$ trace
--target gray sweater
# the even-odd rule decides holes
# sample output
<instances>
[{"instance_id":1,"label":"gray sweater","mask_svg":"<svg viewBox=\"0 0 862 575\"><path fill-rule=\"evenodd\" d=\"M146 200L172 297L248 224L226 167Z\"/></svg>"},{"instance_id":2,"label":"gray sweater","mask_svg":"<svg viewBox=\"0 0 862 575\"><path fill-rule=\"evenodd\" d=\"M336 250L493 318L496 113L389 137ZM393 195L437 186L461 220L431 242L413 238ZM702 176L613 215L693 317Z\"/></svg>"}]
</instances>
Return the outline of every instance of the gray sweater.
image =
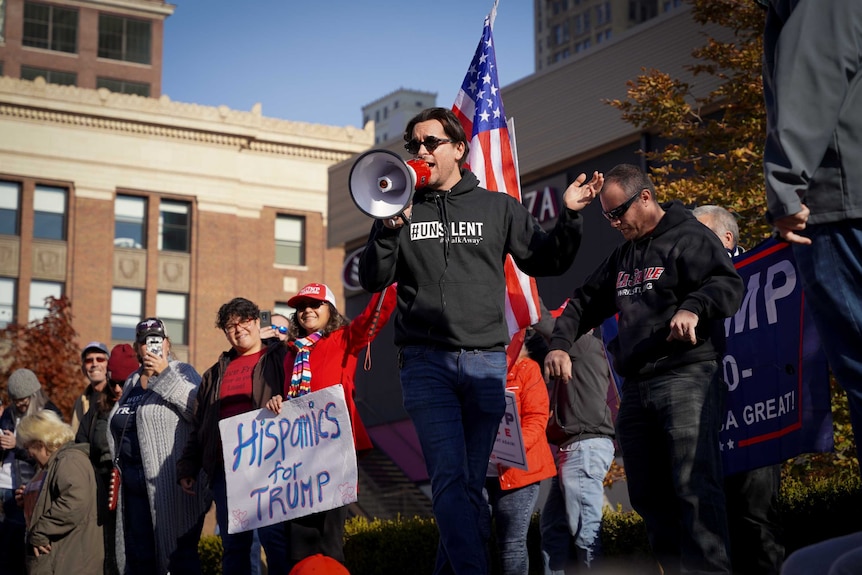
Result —
<instances>
[{"instance_id":1,"label":"gray sweater","mask_svg":"<svg viewBox=\"0 0 862 575\"><path fill-rule=\"evenodd\" d=\"M136 422L154 530L160 575L167 574L169 557L176 547L177 538L187 532L209 508L212 497L205 487L206 481L197 480L197 495L193 497L185 493L178 483L176 465L192 429L192 417L200 376L191 365L177 361L171 361L167 370L148 379L148 390L152 391L137 409ZM123 536L123 495L121 490L117 513L117 527L116 544L119 572L124 572L125 551ZM127 395L140 382L140 369L127 378L122 396L109 414L109 424ZM118 438L108 435L112 458L116 457Z\"/></svg>"}]
</instances>

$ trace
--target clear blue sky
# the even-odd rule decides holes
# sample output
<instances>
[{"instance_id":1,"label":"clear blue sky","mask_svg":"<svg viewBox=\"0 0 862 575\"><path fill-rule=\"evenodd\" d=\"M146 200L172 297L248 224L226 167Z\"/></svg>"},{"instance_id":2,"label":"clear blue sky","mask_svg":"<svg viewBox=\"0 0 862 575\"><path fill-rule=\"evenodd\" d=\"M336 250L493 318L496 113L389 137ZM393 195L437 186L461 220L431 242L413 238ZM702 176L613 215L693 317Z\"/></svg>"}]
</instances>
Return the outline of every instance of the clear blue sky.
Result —
<instances>
[{"instance_id":1,"label":"clear blue sky","mask_svg":"<svg viewBox=\"0 0 862 575\"><path fill-rule=\"evenodd\" d=\"M165 22L163 92L173 100L247 111L260 101L264 116L323 124L361 126L361 107L401 87L436 92L438 105L450 108L481 37L483 22L494 0L436 0L430 3L407 0L172 0L177 9ZM503 87L534 72L533 0L500 0L494 30L499 79Z\"/></svg>"}]
</instances>

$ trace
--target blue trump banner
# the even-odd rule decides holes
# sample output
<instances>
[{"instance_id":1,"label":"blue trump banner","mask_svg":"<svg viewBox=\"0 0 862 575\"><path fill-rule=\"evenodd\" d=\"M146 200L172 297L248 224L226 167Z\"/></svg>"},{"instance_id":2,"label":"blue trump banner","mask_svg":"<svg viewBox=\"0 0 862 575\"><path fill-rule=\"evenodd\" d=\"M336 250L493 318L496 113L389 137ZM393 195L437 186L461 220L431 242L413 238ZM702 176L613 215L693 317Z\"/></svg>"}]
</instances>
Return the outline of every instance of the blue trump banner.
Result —
<instances>
[{"instance_id":1,"label":"blue trump banner","mask_svg":"<svg viewBox=\"0 0 862 575\"><path fill-rule=\"evenodd\" d=\"M725 475L781 462L804 452L830 451L833 447L828 368L817 333L804 304L804 296L790 245L770 239L734 259L734 264L746 287L745 296L738 312L725 321L726 352L721 364L728 391L720 438Z\"/></svg>"}]
</instances>

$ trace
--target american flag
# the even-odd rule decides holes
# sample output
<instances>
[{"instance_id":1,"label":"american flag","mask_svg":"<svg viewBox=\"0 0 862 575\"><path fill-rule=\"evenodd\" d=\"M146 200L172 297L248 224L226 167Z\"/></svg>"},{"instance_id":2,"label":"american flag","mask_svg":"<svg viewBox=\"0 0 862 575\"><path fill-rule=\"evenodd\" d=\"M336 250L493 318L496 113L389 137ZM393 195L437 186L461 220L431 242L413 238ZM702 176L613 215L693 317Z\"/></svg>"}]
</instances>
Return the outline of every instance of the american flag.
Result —
<instances>
[{"instance_id":1,"label":"american flag","mask_svg":"<svg viewBox=\"0 0 862 575\"><path fill-rule=\"evenodd\" d=\"M467 73L456 98L453 110L470 138L470 150L466 164L486 189L506 193L521 201L521 195L514 138L514 132L510 133L500 93L492 31L497 6L496 1L484 24L483 34ZM505 264L505 274L507 286L506 313L509 335L514 336L521 329L536 323L540 316L538 295L535 280L518 269L511 256L507 256Z\"/></svg>"}]
</instances>

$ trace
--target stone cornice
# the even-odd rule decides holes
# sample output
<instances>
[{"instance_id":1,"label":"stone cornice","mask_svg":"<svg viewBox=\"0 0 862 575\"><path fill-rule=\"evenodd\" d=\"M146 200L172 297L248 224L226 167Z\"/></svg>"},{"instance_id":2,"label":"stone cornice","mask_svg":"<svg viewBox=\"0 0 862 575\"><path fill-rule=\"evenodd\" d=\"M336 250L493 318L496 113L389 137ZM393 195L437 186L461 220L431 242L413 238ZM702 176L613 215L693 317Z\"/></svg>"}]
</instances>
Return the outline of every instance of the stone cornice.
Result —
<instances>
[{"instance_id":1,"label":"stone cornice","mask_svg":"<svg viewBox=\"0 0 862 575\"><path fill-rule=\"evenodd\" d=\"M94 90L48 84L41 78L30 81L0 76L0 116L43 122L83 126L95 129L199 142L250 150L255 152L315 159L330 162L340 162L373 145L373 131L350 126L340 127L291 121L264 117L258 104L249 112L233 110L225 106L213 107L171 101L166 95L156 99L113 93L105 89Z\"/></svg>"},{"instance_id":2,"label":"stone cornice","mask_svg":"<svg viewBox=\"0 0 862 575\"><path fill-rule=\"evenodd\" d=\"M140 13L153 14L160 16L163 18L172 15L176 6L160 0L78 0L69 3L81 5L96 5L110 9L115 9Z\"/></svg>"}]
</instances>

